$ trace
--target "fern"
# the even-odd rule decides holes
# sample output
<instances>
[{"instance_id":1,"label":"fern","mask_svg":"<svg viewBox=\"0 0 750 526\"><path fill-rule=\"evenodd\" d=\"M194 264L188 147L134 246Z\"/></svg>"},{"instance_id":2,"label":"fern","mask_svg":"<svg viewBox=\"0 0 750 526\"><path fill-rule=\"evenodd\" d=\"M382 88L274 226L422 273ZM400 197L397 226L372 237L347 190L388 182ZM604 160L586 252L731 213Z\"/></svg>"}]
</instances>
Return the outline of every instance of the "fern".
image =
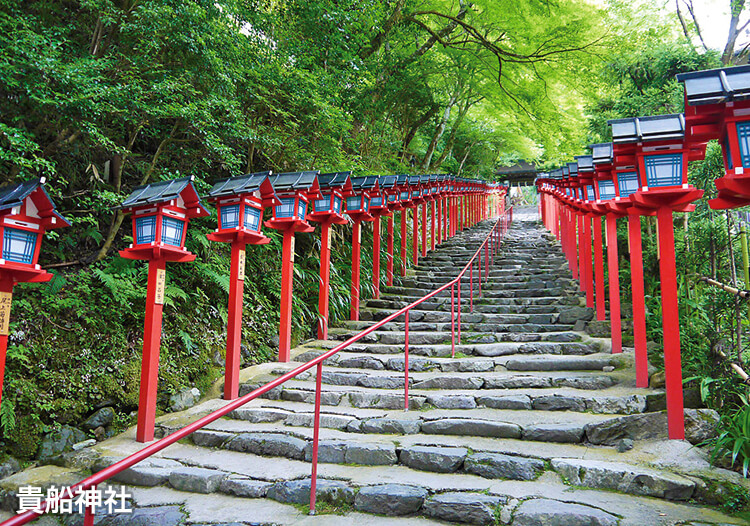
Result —
<instances>
[{"instance_id":1,"label":"fern","mask_svg":"<svg viewBox=\"0 0 750 526\"><path fill-rule=\"evenodd\" d=\"M16 423L15 406L14 401L9 397L5 397L0 404L0 423L6 435L16 428Z\"/></svg>"}]
</instances>

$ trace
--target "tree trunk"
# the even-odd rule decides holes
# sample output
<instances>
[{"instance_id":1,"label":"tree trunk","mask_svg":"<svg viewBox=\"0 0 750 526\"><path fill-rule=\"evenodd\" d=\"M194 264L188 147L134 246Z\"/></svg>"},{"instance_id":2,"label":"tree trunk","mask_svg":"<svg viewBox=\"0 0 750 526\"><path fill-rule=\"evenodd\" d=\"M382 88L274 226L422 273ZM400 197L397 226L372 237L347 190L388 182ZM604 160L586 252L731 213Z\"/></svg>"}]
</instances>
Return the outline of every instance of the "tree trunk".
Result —
<instances>
[{"instance_id":1,"label":"tree trunk","mask_svg":"<svg viewBox=\"0 0 750 526\"><path fill-rule=\"evenodd\" d=\"M725 65L732 63L735 45L738 36L748 23L739 28L739 21L745 5L745 0L730 0L730 6L731 16L729 30L726 44L722 56L722 63Z\"/></svg>"},{"instance_id":2,"label":"tree trunk","mask_svg":"<svg viewBox=\"0 0 750 526\"><path fill-rule=\"evenodd\" d=\"M421 170L425 171L430 167L431 160L439 140L442 136L450 116L451 110L457 99L460 93L460 89L453 95L452 95L445 109L442 117L436 129L432 139L429 145L421 166Z\"/></svg>"},{"instance_id":3,"label":"tree trunk","mask_svg":"<svg viewBox=\"0 0 750 526\"><path fill-rule=\"evenodd\" d=\"M462 106L456 119L453 124L446 144L438 159L433 164L433 169L438 170L449 154L452 152L458 130L468 112L469 109L474 102L468 97L463 106Z\"/></svg>"},{"instance_id":4,"label":"tree trunk","mask_svg":"<svg viewBox=\"0 0 750 526\"><path fill-rule=\"evenodd\" d=\"M437 106L430 107L408 131L403 141L402 154L402 162L405 161L408 149L417 132L434 114L438 110Z\"/></svg>"},{"instance_id":5,"label":"tree trunk","mask_svg":"<svg viewBox=\"0 0 750 526\"><path fill-rule=\"evenodd\" d=\"M471 149L476 143L477 142L473 142L465 148L464 155L460 164L457 172L456 177L460 177L460 175L462 171Z\"/></svg>"}]
</instances>

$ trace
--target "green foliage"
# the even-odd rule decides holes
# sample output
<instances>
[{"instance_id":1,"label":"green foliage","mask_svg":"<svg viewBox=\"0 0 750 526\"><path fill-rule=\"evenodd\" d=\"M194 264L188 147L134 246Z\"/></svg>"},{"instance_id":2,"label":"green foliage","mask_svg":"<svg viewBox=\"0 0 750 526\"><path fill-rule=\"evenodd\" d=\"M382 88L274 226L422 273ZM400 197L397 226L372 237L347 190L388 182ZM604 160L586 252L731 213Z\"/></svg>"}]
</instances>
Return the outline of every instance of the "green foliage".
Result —
<instances>
[{"instance_id":1,"label":"green foliage","mask_svg":"<svg viewBox=\"0 0 750 526\"><path fill-rule=\"evenodd\" d=\"M723 460L728 460L728 464L734 466L740 466L744 476L747 477L750 466L750 406L746 405L736 413L730 417L726 416L722 419L721 432L713 443L712 461Z\"/></svg>"}]
</instances>

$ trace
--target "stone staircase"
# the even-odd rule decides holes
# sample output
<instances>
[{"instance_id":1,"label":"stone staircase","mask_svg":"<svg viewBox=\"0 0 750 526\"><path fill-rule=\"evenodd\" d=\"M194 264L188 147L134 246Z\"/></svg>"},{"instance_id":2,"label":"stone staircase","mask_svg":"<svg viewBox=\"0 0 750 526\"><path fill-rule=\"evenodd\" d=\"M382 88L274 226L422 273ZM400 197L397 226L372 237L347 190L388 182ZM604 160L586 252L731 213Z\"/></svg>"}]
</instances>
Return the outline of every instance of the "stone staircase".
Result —
<instances>
[{"instance_id":1,"label":"stone staircase","mask_svg":"<svg viewBox=\"0 0 750 526\"><path fill-rule=\"evenodd\" d=\"M450 291L437 296L410 312L409 411L404 411L404 320L399 318L328 360L324 366L318 480L318 516L308 516L315 388L313 369L150 459L126 471L116 478L133 492L136 511L125 524L281 524L375 524L414 525L448 523L532 525L653 525L746 524L717 510L724 497L749 487L736 473L709 467L703 452L687 441L667 441L662 391L634 388L633 353L609 354L609 340L590 338L581 330L592 316L576 287L557 244L530 215L518 213L479 297L476 284L472 309L469 304L469 283L462 283L462 339L451 359ZM331 331L331 341L311 341L295 349L293 364L267 364L243 385L241 395L310 359L455 277L490 229L491 222L485 222L442 244L396 287L386 287L380 299L367 301L360 322L346 322ZM100 469L139 449L130 432L69 458L55 480L77 476L82 468ZM161 433L169 433L225 403L214 398L182 414L168 415L159 421ZM694 444L706 438L716 420L708 410L686 410L689 438Z\"/></svg>"}]
</instances>

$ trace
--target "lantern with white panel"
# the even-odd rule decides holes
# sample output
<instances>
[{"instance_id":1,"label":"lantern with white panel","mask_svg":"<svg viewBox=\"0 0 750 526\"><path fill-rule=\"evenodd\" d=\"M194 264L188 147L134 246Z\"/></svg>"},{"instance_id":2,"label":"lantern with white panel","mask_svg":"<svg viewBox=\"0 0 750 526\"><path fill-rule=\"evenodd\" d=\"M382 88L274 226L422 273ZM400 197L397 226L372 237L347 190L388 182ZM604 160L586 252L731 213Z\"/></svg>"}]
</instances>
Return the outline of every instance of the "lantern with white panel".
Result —
<instances>
[{"instance_id":1,"label":"lantern with white panel","mask_svg":"<svg viewBox=\"0 0 750 526\"><path fill-rule=\"evenodd\" d=\"M271 183L281 203L274 206L272 218L264 222L267 227L283 231L282 254L281 300L280 313L279 350L279 362L290 362L291 340L291 327L294 251L295 232L302 232L311 233L315 228L308 223L307 218L311 200L322 199L318 181L318 171L307 171L277 174L271 177Z\"/></svg>"},{"instance_id":2,"label":"lantern with white panel","mask_svg":"<svg viewBox=\"0 0 750 526\"><path fill-rule=\"evenodd\" d=\"M363 177L352 178L353 194L346 198L346 213L353 219L352 242L352 269L350 319L354 321L359 321L360 285L361 255L361 221L371 221L375 218L370 212L371 199L380 199L377 206L382 209L382 198L380 194L378 176L367 176Z\"/></svg>"},{"instance_id":3,"label":"lantern with white panel","mask_svg":"<svg viewBox=\"0 0 750 526\"><path fill-rule=\"evenodd\" d=\"M1 400L7 349L12 298L14 285L19 282L46 282L51 280L53 275L43 270L38 262L43 237L46 231L69 226L68 221L56 211L56 207L44 188L45 178L40 178L21 183L6 185L0 188L0 246L2 250L0 261L0 400Z\"/></svg>"},{"instance_id":4,"label":"lantern with white panel","mask_svg":"<svg viewBox=\"0 0 750 526\"><path fill-rule=\"evenodd\" d=\"M206 236L212 241L231 243L231 253L225 370L224 399L230 400L237 398L239 389L240 354L245 270L246 245L260 245L269 243L269 239L261 231L264 208L280 204L269 178L272 172L266 171L220 180L210 190L207 200L217 206L218 222L218 229Z\"/></svg>"},{"instance_id":5,"label":"lantern with white panel","mask_svg":"<svg viewBox=\"0 0 750 526\"><path fill-rule=\"evenodd\" d=\"M192 183L193 177L185 177L141 186L137 188L122 202L121 209L124 214L132 214L133 244L119 253L122 258L138 260L145 259L149 262L140 392L136 439L140 442L153 441L154 435L160 345L162 330L162 313L166 282L166 262L191 262L196 256L185 249L185 241L190 218L208 216Z\"/></svg>"}]
</instances>

